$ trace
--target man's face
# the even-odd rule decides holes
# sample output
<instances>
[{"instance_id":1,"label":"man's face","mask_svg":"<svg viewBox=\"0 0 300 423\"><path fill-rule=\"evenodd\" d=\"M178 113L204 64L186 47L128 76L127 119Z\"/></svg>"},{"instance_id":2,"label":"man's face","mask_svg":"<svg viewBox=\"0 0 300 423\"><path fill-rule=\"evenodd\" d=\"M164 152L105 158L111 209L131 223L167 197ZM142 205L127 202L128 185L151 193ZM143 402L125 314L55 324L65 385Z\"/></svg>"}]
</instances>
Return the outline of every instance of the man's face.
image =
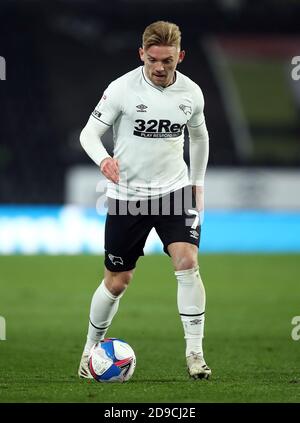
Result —
<instances>
[{"instance_id":1,"label":"man's face","mask_svg":"<svg viewBox=\"0 0 300 423\"><path fill-rule=\"evenodd\" d=\"M183 60L185 53L184 51L180 51L174 46L153 45L147 49L140 48L139 51L140 57L144 64L146 75L154 85L165 87L173 83L174 78L174 74L178 63L179 63Z\"/></svg>"}]
</instances>

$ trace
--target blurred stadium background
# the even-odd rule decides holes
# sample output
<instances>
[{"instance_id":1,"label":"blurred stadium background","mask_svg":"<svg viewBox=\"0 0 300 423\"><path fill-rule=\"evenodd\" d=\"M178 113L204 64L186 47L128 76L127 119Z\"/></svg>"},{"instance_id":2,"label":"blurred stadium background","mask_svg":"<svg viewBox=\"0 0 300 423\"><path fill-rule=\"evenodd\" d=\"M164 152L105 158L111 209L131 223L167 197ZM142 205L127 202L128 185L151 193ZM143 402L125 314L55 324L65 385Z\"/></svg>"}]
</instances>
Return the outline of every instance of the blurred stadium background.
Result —
<instances>
[{"instance_id":1,"label":"blurred stadium background","mask_svg":"<svg viewBox=\"0 0 300 423\"><path fill-rule=\"evenodd\" d=\"M186 59L179 69L191 77L202 87L206 102L205 111L210 137L210 157L206 183L206 201L205 224L201 248L203 252L246 251L300 251L300 81L292 79L292 58L300 54L300 36L297 18L300 12L300 2L268 0L257 2L238 0L195 1L191 0L150 2L131 0L100 2L91 0L37 1L3 1L1 3L0 54L6 60L6 81L1 81L0 210L0 254L14 254L103 252L102 238L105 209L103 179L79 144L79 134L109 81L140 65L137 53L144 27L155 19L173 20L181 27L183 35L182 47L187 51ZM150 235L146 252L162 252L161 246L154 233ZM105 146L112 151L112 137L109 131L104 138ZM184 155L188 162L188 148Z\"/></svg>"}]
</instances>

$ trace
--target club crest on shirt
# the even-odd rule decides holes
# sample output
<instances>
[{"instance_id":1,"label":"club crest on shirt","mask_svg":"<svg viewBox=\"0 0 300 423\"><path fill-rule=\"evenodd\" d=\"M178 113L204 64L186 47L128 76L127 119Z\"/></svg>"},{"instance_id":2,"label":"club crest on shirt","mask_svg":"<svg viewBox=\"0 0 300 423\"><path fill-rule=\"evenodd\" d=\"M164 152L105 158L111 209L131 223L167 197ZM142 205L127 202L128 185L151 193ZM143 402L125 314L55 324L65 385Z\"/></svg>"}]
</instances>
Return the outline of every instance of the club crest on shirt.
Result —
<instances>
[{"instance_id":1,"label":"club crest on shirt","mask_svg":"<svg viewBox=\"0 0 300 423\"><path fill-rule=\"evenodd\" d=\"M180 106L179 104L179 108L185 113L185 115L191 114L190 115L192 114L192 110L191 106L189 106L181 104Z\"/></svg>"},{"instance_id":2,"label":"club crest on shirt","mask_svg":"<svg viewBox=\"0 0 300 423\"><path fill-rule=\"evenodd\" d=\"M140 104L136 106L137 112L145 112L148 110L145 110L149 107L143 104Z\"/></svg>"}]
</instances>

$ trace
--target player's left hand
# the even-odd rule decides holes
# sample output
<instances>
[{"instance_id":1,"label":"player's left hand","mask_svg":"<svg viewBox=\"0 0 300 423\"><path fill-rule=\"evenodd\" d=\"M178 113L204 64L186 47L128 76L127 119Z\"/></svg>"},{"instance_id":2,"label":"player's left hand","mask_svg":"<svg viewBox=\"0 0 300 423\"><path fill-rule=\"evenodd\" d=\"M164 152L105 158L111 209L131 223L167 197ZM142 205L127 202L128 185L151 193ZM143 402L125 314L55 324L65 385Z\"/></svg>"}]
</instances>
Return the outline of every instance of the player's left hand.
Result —
<instances>
[{"instance_id":1,"label":"player's left hand","mask_svg":"<svg viewBox=\"0 0 300 423\"><path fill-rule=\"evenodd\" d=\"M200 212L204 210L204 187L202 186L194 186L192 187L196 202L196 208L198 212Z\"/></svg>"}]
</instances>

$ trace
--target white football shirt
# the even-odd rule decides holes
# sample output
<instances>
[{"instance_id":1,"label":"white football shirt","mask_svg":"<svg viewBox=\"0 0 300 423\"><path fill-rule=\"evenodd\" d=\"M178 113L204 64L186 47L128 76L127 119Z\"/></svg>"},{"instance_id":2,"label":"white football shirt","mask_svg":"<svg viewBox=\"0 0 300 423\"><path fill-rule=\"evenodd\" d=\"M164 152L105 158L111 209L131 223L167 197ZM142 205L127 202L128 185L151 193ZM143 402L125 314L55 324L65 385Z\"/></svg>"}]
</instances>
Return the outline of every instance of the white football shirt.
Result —
<instances>
[{"instance_id":1,"label":"white football shirt","mask_svg":"<svg viewBox=\"0 0 300 423\"><path fill-rule=\"evenodd\" d=\"M189 184L188 169L183 157L184 135L184 126L197 127L206 122L203 113L204 103L203 95L199 86L186 76L176 70L176 79L173 84L165 88L154 85L146 76L142 65L115 80L108 86L92 114L93 118L109 126L113 126L114 156L119 162L120 172L120 180L118 184L108 181L108 187L107 196L123 200L139 200L168 193L181 188Z\"/></svg>"}]
</instances>

